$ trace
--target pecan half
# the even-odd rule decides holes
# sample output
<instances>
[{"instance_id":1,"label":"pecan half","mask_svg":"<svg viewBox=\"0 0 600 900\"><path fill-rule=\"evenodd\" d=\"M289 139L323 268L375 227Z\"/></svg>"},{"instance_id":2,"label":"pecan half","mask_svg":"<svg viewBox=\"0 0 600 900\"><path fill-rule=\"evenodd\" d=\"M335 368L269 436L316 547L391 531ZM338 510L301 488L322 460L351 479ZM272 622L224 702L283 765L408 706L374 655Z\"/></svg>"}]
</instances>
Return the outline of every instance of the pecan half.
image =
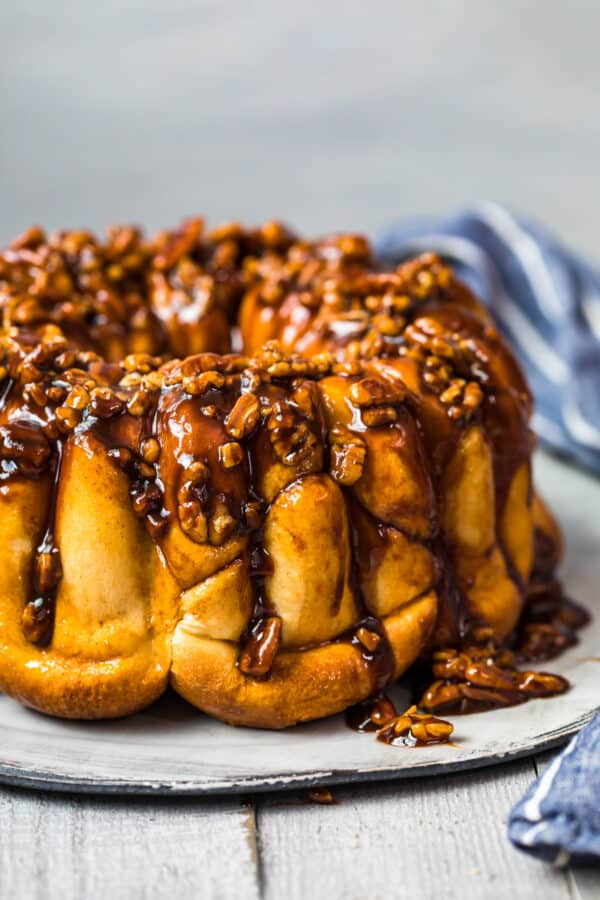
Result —
<instances>
[{"instance_id":1,"label":"pecan half","mask_svg":"<svg viewBox=\"0 0 600 900\"><path fill-rule=\"evenodd\" d=\"M203 503L206 498L206 491L210 476L210 472L207 466L200 461L194 461L183 473L177 495L178 505L178 520L183 531L193 540L198 543L206 543L208 539L208 528L207 519L203 509Z\"/></svg>"},{"instance_id":2,"label":"pecan half","mask_svg":"<svg viewBox=\"0 0 600 900\"><path fill-rule=\"evenodd\" d=\"M227 434L236 440L242 439L248 436L256 427L260 419L260 406L257 397L251 393L244 393L236 401L233 407L225 419L224 423Z\"/></svg>"}]
</instances>

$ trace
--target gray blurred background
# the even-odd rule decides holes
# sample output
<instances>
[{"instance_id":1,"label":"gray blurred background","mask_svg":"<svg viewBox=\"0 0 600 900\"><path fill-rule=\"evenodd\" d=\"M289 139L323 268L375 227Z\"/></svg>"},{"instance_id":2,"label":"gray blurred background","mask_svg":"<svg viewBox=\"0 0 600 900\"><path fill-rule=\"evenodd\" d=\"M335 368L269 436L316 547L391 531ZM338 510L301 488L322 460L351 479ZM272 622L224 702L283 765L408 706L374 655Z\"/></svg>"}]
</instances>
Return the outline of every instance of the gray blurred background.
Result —
<instances>
[{"instance_id":1,"label":"gray blurred background","mask_svg":"<svg viewBox=\"0 0 600 900\"><path fill-rule=\"evenodd\" d=\"M97 0L90 2L0 0L0 243L35 221L49 227L86 225L101 228L111 221L136 221L151 228L173 224L182 216L201 211L214 223L233 216L252 223L276 215L309 232L348 227L373 232L397 217L449 211L461 205L494 199L545 221L569 241L599 256L600 214L600 4L595 0L405 2L377 0L303 0L297 3L256 0Z\"/></svg>"}]
</instances>

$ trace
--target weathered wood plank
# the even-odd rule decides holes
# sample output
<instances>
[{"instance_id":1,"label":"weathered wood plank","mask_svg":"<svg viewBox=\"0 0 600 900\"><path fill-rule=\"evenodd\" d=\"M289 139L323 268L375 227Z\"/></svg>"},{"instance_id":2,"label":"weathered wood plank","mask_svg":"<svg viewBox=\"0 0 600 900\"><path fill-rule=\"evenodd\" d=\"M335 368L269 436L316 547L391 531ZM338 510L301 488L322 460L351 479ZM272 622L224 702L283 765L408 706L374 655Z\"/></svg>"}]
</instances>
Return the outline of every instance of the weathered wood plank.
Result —
<instances>
[{"instance_id":1,"label":"weathered wood plank","mask_svg":"<svg viewBox=\"0 0 600 900\"><path fill-rule=\"evenodd\" d=\"M571 890L571 896L572 900L597 900L600 895L600 870L597 868L580 868L570 870L569 875L569 879Z\"/></svg>"},{"instance_id":2,"label":"weathered wood plank","mask_svg":"<svg viewBox=\"0 0 600 900\"><path fill-rule=\"evenodd\" d=\"M505 835L507 812L535 776L532 760L474 773L334 791L338 805L326 806L305 803L297 794L294 802L283 798L258 800L257 816L266 898L304 898L308 897L347 898L393 897L398 898L481 900L492 896L495 900L529 900L542 896L547 900L569 898L568 874L543 865L514 850Z\"/></svg>"},{"instance_id":3,"label":"weathered wood plank","mask_svg":"<svg viewBox=\"0 0 600 900\"><path fill-rule=\"evenodd\" d=\"M125 900L207 898L239 898L253 900L259 896L258 872L253 810L234 800L207 803L195 800L127 800L75 797L2 789L0 793L0 897L24 900Z\"/></svg>"}]
</instances>

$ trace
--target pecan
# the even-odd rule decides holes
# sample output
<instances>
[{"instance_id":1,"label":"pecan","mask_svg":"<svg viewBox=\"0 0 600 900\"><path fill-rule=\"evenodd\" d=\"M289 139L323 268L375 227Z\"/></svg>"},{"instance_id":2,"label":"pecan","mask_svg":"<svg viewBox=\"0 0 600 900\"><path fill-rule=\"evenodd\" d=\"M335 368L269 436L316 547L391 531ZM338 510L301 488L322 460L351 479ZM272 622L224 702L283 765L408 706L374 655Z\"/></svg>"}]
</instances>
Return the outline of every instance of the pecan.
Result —
<instances>
[{"instance_id":1,"label":"pecan","mask_svg":"<svg viewBox=\"0 0 600 900\"><path fill-rule=\"evenodd\" d=\"M281 462L290 466L299 466L303 472L319 466L321 447L320 442L297 407L287 401L278 401L272 405L271 411L267 419L267 428L274 453Z\"/></svg>"},{"instance_id":2,"label":"pecan","mask_svg":"<svg viewBox=\"0 0 600 900\"><path fill-rule=\"evenodd\" d=\"M447 742L453 731L452 724L429 714L419 713L416 706L412 706L403 713L384 725L377 733L377 739L382 742L394 745L414 746L435 743Z\"/></svg>"},{"instance_id":3,"label":"pecan","mask_svg":"<svg viewBox=\"0 0 600 900\"><path fill-rule=\"evenodd\" d=\"M23 610L21 622L22 628L26 639L37 646L46 646L50 641L52 636L54 613L54 604L44 597L37 597L26 604Z\"/></svg>"},{"instance_id":4,"label":"pecan","mask_svg":"<svg viewBox=\"0 0 600 900\"><path fill-rule=\"evenodd\" d=\"M76 352L71 350L66 350L55 358L55 364L59 370L67 370L74 367L76 362Z\"/></svg>"},{"instance_id":5,"label":"pecan","mask_svg":"<svg viewBox=\"0 0 600 900\"><path fill-rule=\"evenodd\" d=\"M160 445L158 441L155 437L147 437L142 442L140 446L140 452L145 463L152 465L157 462L160 454Z\"/></svg>"},{"instance_id":6,"label":"pecan","mask_svg":"<svg viewBox=\"0 0 600 900\"><path fill-rule=\"evenodd\" d=\"M352 384L349 390L351 401L360 407L368 407L378 405L396 403L400 403L404 401L406 395L404 389L398 384L371 377L366 377L359 381Z\"/></svg>"},{"instance_id":7,"label":"pecan","mask_svg":"<svg viewBox=\"0 0 600 900\"><path fill-rule=\"evenodd\" d=\"M212 389L219 389L223 387L225 383L224 376L215 371L208 371L194 376L184 377L182 384L185 391L190 394L195 395L201 395Z\"/></svg>"},{"instance_id":8,"label":"pecan","mask_svg":"<svg viewBox=\"0 0 600 900\"><path fill-rule=\"evenodd\" d=\"M356 637L363 646L371 653L375 651L381 640L381 636L375 632L361 626L356 630Z\"/></svg>"},{"instance_id":9,"label":"pecan","mask_svg":"<svg viewBox=\"0 0 600 900\"><path fill-rule=\"evenodd\" d=\"M149 482L143 482L132 490L133 508L136 515L141 518L146 517L149 513L156 512L161 508L163 499L161 490L157 483Z\"/></svg>"},{"instance_id":10,"label":"pecan","mask_svg":"<svg viewBox=\"0 0 600 900\"><path fill-rule=\"evenodd\" d=\"M45 242L45 233L40 226L32 226L16 237L9 245L10 249L16 250L35 247Z\"/></svg>"},{"instance_id":11,"label":"pecan","mask_svg":"<svg viewBox=\"0 0 600 900\"><path fill-rule=\"evenodd\" d=\"M281 619L276 616L270 616L257 621L251 630L241 650L238 660L238 667L244 675L256 677L266 677L270 672L279 647L281 638Z\"/></svg>"},{"instance_id":12,"label":"pecan","mask_svg":"<svg viewBox=\"0 0 600 900\"><path fill-rule=\"evenodd\" d=\"M433 673L436 680L421 698L420 705L431 712L443 711L466 712L513 705L525 702L532 697L544 697L562 693L568 689L569 683L559 675L518 670L515 666L514 653L488 644L484 646L469 647L462 651L452 650L436 651L433 660Z\"/></svg>"},{"instance_id":13,"label":"pecan","mask_svg":"<svg viewBox=\"0 0 600 900\"><path fill-rule=\"evenodd\" d=\"M368 427L376 427L395 422L398 418L398 411L392 406L378 406L361 410L361 417L364 424Z\"/></svg>"},{"instance_id":14,"label":"pecan","mask_svg":"<svg viewBox=\"0 0 600 900\"><path fill-rule=\"evenodd\" d=\"M80 411L84 409L90 401L90 393L81 385L74 385L69 392L65 402L66 406Z\"/></svg>"},{"instance_id":15,"label":"pecan","mask_svg":"<svg viewBox=\"0 0 600 900\"><path fill-rule=\"evenodd\" d=\"M257 397L251 393L244 393L236 401L233 407L225 419L224 423L227 434L234 439L238 440L248 436L258 424L260 417L260 406Z\"/></svg>"},{"instance_id":16,"label":"pecan","mask_svg":"<svg viewBox=\"0 0 600 900\"><path fill-rule=\"evenodd\" d=\"M251 530L257 530L262 525L264 518L264 503L261 501L248 501L245 505L243 510L244 518L247 527Z\"/></svg>"},{"instance_id":17,"label":"pecan","mask_svg":"<svg viewBox=\"0 0 600 900\"><path fill-rule=\"evenodd\" d=\"M60 560L60 556L57 548L50 548L38 553L35 560L34 574L36 589L42 594L46 594L55 589L59 582L62 575L62 568Z\"/></svg>"},{"instance_id":18,"label":"pecan","mask_svg":"<svg viewBox=\"0 0 600 900\"><path fill-rule=\"evenodd\" d=\"M56 423L60 431L64 433L67 433L74 430L81 420L81 411L67 407L58 407L55 413Z\"/></svg>"},{"instance_id":19,"label":"pecan","mask_svg":"<svg viewBox=\"0 0 600 900\"><path fill-rule=\"evenodd\" d=\"M138 463L138 470L141 477L148 479L152 479L155 477L156 473L154 466L143 461Z\"/></svg>"},{"instance_id":20,"label":"pecan","mask_svg":"<svg viewBox=\"0 0 600 900\"><path fill-rule=\"evenodd\" d=\"M203 503L206 498L206 488L210 478L210 472L207 466L199 461L195 461L184 471L177 495L178 505L178 517L181 528L191 539L198 543L205 543L208 538L208 526L206 517L203 510Z\"/></svg>"},{"instance_id":21,"label":"pecan","mask_svg":"<svg viewBox=\"0 0 600 900\"><path fill-rule=\"evenodd\" d=\"M39 382L30 382L32 383L25 384L23 390L23 397L26 402L36 404L43 407L46 403L47 397L47 393Z\"/></svg>"},{"instance_id":22,"label":"pecan","mask_svg":"<svg viewBox=\"0 0 600 900\"><path fill-rule=\"evenodd\" d=\"M137 372L143 374L149 373L157 364L157 359L148 354L128 354L123 361L123 366L127 373Z\"/></svg>"},{"instance_id":23,"label":"pecan","mask_svg":"<svg viewBox=\"0 0 600 900\"><path fill-rule=\"evenodd\" d=\"M330 473L336 482L342 485L349 486L357 482L362 475L366 458L366 447L363 439L344 426L335 426L329 431L330 449Z\"/></svg>"},{"instance_id":24,"label":"pecan","mask_svg":"<svg viewBox=\"0 0 600 900\"><path fill-rule=\"evenodd\" d=\"M241 445L236 442L228 442L220 445L218 452L219 460L223 467L227 469L238 466L243 461L243 451Z\"/></svg>"},{"instance_id":25,"label":"pecan","mask_svg":"<svg viewBox=\"0 0 600 900\"><path fill-rule=\"evenodd\" d=\"M117 415L121 413L125 407L124 403L110 388L102 387L96 387L91 391L90 407L93 414L99 418L109 418Z\"/></svg>"},{"instance_id":26,"label":"pecan","mask_svg":"<svg viewBox=\"0 0 600 900\"><path fill-rule=\"evenodd\" d=\"M188 255L199 241L203 226L203 220L199 218L193 218L182 224L179 230L167 235L163 245L154 258L154 265L157 270L164 271L170 269L184 256Z\"/></svg>"},{"instance_id":27,"label":"pecan","mask_svg":"<svg viewBox=\"0 0 600 900\"><path fill-rule=\"evenodd\" d=\"M221 546L229 538L236 527L237 523L235 519L231 514L225 499L218 499L215 504L214 512L209 522L208 528L208 532L210 543L216 546Z\"/></svg>"},{"instance_id":28,"label":"pecan","mask_svg":"<svg viewBox=\"0 0 600 900\"><path fill-rule=\"evenodd\" d=\"M141 389L134 392L127 403L127 412L134 417L141 417L147 412L151 404L151 398L148 392L142 389Z\"/></svg>"}]
</instances>

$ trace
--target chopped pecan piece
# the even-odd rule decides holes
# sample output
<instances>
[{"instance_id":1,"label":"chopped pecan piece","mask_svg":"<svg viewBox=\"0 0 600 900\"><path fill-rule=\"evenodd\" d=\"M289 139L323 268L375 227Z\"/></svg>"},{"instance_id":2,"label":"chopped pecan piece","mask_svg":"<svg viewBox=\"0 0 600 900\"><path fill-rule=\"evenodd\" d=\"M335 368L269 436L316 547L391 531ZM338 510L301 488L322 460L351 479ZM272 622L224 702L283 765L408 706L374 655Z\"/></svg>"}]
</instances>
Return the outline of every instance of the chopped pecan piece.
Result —
<instances>
[{"instance_id":1,"label":"chopped pecan piece","mask_svg":"<svg viewBox=\"0 0 600 900\"><path fill-rule=\"evenodd\" d=\"M38 646L46 646L50 641L52 636L54 617L54 606L53 602L44 597L40 596L28 602L25 606L23 610L21 622L25 638L32 643Z\"/></svg>"},{"instance_id":2,"label":"chopped pecan piece","mask_svg":"<svg viewBox=\"0 0 600 900\"><path fill-rule=\"evenodd\" d=\"M46 594L55 589L59 582L62 576L62 569L59 552L57 548L53 547L44 550L37 555L35 561L34 575L36 588L40 594Z\"/></svg>"},{"instance_id":3,"label":"chopped pecan piece","mask_svg":"<svg viewBox=\"0 0 600 900\"><path fill-rule=\"evenodd\" d=\"M257 397L251 393L245 393L240 396L227 416L224 423L228 435L236 440L242 439L246 437L255 429L260 419L260 406Z\"/></svg>"},{"instance_id":4,"label":"chopped pecan piece","mask_svg":"<svg viewBox=\"0 0 600 900\"><path fill-rule=\"evenodd\" d=\"M278 401L272 405L271 411L267 419L267 427L272 447L278 459L286 465L299 467L303 471L308 471L314 468L319 468L322 450L320 442L300 410L292 403L285 401Z\"/></svg>"},{"instance_id":5,"label":"chopped pecan piece","mask_svg":"<svg viewBox=\"0 0 600 900\"><path fill-rule=\"evenodd\" d=\"M568 681L558 675L528 671L519 671L515 666L515 657L511 652L488 644L483 647L469 647L462 651L452 650L436 651L433 660L433 674L437 680L430 686L421 699L420 706L431 712L446 712L461 713L519 704L535 697L547 697L565 692L569 686Z\"/></svg>"},{"instance_id":6,"label":"chopped pecan piece","mask_svg":"<svg viewBox=\"0 0 600 900\"><path fill-rule=\"evenodd\" d=\"M453 725L428 713L419 713L417 707L413 705L402 714L394 718L378 731L376 740L393 745L413 746L447 742L453 731Z\"/></svg>"},{"instance_id":7,"label":"chopped pecan piece","mask_svg":"<svg viewBox=\"0 0 600 900\"><path fill-rule=\"evenodd\" d=\"M256 677L266 677L270 672L279 647L281 638L281 619L276 616L270 616L258 620L252 628L239 656L238 667L243 674Z\"/></svg>"},{"instance_id":8,"label":"chopped pecan piece","mask_svg":"<svg viewBox=\"0 0 600 900\"><path fill-rule=\"evenodd\" d=\"M366 407L403 402L406 396L404 389L398 384L371 377L366 377L359 381L352 384L349 390L349 394L352 402L361 407Z\"/></svg>"},{"instance_id":9,"label":"chopped pecan piece","mask_svg":"<svg viewBox=\"0 0 600 900\"><path fill-rule=\"evenodd\" d=\"M243 450L240 444L236 442L227 442L219 446L218 452L219 460L222 466L227 469L238 466L243 461Z\"/></svg>"},{"instance_id":10,"label":"chopped pecan piece","mask_svg":"<svg viewBox=\"0 0 600 900\"><path fill-rule=\"evenodd\" d=\"M210 477L210 472L207 466L200 461L194 461L183 473L177 496L178 504L178 517L181 528L191 539L198 543L205 543L208 538L208 523L202 506L206 495L206 486Z\"/></svg>"},{"instance_id":11,"label":"chopped pecan piece","mask_svg":"<svg viewBox=\"0 0 600 900\"><path fill-rule=\"evenodd\" d=\"M142 442L140 446L140 452L145 463L152 465L157 462L160 455L160 445L158 440L154 437L147 437Z\"/></svg>"},{"instance_id":12,"label":"chopped pecan piece","mask_svg":"<svg viewBox=\"0 0 600 900\"><path fill-rule=\"evenodd\" d=\"M366 458L366 445L360 435L354 433L344 426L336 426L329 431L330 449L330 475L341 485L350 486L358 481L362 475Z\"/></svg>"}]
</instances>

